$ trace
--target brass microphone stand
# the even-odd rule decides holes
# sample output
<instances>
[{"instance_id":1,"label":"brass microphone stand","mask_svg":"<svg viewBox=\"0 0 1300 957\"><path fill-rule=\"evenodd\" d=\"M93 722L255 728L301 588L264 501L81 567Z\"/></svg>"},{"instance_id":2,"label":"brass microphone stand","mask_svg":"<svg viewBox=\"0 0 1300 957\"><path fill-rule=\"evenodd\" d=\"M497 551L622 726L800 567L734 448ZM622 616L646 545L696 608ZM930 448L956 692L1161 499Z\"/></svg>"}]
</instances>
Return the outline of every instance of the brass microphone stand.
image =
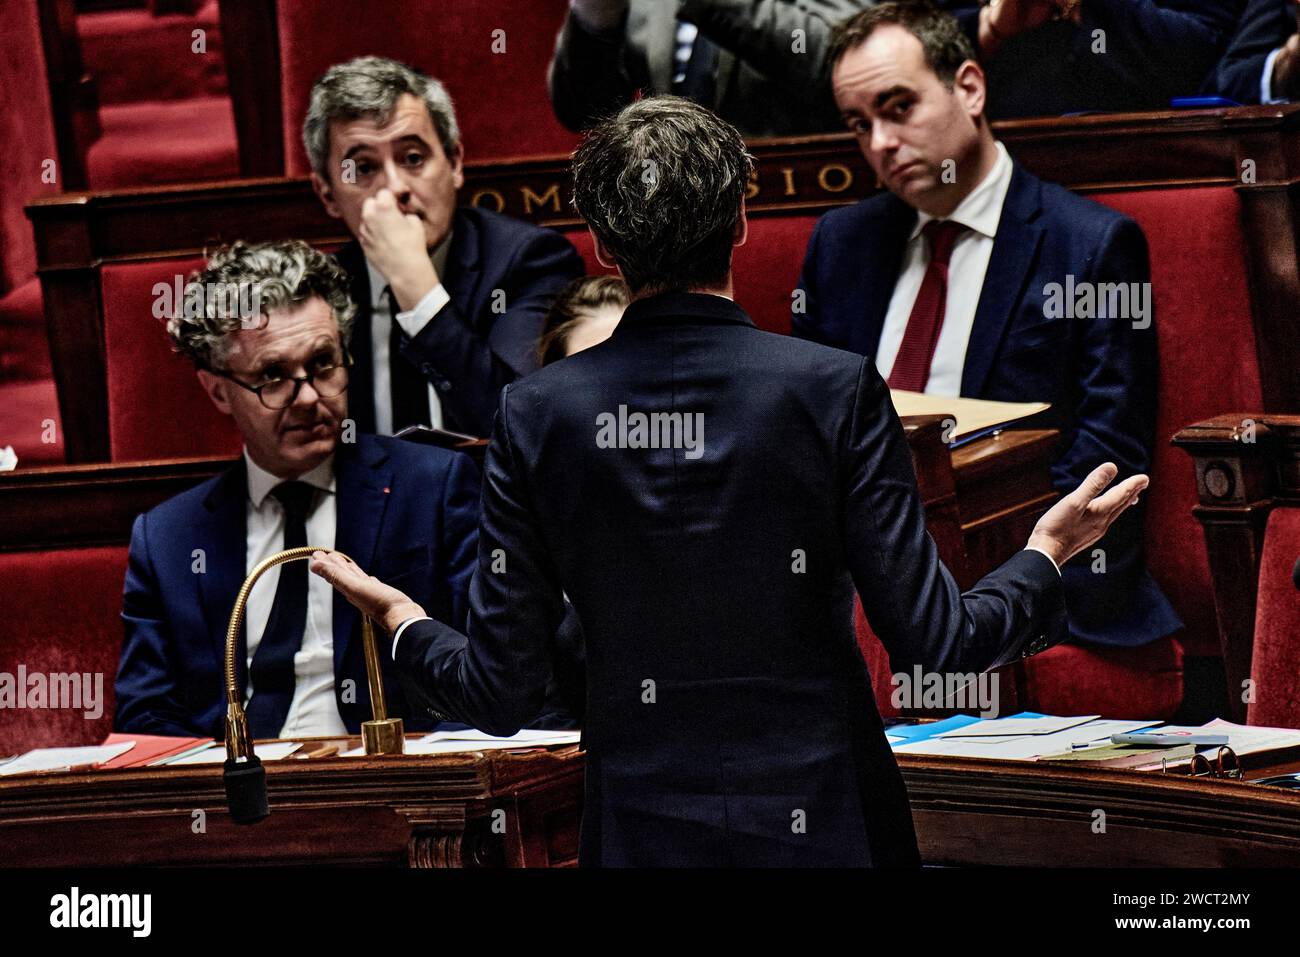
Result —
<instances>
[{"instance_id":1,"label":"brass microphone stand","mask_svg":"<svg viewBox=\"0 0 1300 957\"><path fill-rule=\"evenodd\" d=\"M309 559L315 551L342 553L334 549L306 546L281 551L258 564L248 576L239 590L227 629L225 659L225 675L227 706L225 743L227 752L227 764L243 764L255 758L251 735L236 678L237 637L244 619L247 600L255 583L270 568L287 562ZM366 755L404 753L403 719L387 717L380 662L371 620L364 613L361 618L362 639L371 701L373 719L362 723L363 741Z\"/></svg>"}]
</instances>

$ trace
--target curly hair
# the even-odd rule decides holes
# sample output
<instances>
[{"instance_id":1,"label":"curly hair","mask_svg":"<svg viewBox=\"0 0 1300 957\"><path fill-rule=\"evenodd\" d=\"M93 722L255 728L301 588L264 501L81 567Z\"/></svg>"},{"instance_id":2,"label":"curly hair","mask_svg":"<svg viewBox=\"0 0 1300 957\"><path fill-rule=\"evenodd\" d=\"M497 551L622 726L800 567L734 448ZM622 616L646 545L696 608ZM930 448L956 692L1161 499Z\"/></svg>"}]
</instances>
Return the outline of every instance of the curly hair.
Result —
<instances>
[{"instance_id":1,"label":"curly hair","mask_svg":"<svg viewBox=\"0 0 1300 957\"><path fill-rule=\"evenodd\" d=\"M270 311L319 298L328 304L337 322L343 342L348 341L356 308L350 297L347 275L334 260L298 239L252 244L240 241L221 248L210 257L205 268L193 274L185 288L184 302L167 322L167 331L175 351L188 357L200 369L222 369L231 345L228 337L255 320L259 326Z\"/></svg>"}]
</instances>

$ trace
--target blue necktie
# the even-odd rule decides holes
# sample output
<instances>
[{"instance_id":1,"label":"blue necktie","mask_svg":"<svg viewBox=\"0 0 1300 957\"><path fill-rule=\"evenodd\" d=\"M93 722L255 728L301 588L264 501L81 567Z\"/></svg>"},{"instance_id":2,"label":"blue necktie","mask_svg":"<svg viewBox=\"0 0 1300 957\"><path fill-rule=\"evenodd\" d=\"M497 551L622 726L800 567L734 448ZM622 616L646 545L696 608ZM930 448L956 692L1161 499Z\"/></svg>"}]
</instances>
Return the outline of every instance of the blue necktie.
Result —
<instances>
[{"instance_id":1,"label":"blue necktie","mask_svg":"<svg viewBox=\"0 0 1300 957\"><path fill-rule=\"evenodd\" d=\"M308 562L295 561L281 565L275 598L264 633L249 668L249 673L253 694L246 710L253 738L278 738L285 723L294 694L295 680L294 658L302 644L308 605ZM284 549L307 546L306 519L316 490L304 482L288 481L280 484L271 492L282 504L285 514Z\"/></svg>"}]
</instances>

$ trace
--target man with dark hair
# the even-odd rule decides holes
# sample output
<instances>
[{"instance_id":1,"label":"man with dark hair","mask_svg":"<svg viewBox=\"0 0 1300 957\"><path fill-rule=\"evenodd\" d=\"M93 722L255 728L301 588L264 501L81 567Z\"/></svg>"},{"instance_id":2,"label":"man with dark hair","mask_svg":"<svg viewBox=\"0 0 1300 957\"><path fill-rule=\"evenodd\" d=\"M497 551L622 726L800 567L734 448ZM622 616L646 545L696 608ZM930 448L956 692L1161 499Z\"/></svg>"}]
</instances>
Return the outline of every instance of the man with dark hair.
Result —
<instances>
[{"instance_id":1,"label":"man with dark hair","mask_svg":"<svg viewBox=\"0 0 1300 957\"><path fill-rule=\"evenodd\" d=\"M351 413L360 430L389 434L413 424L443 426L481 436L489 433L500 387L536 368L534 346L555 291L586 271L572 244L556 233L482 209L456 206L456 194L463 182L464 152L451 100L441 83L394 61L375 57L362 57L330 68L313 87L303 132L314 188L329 214L343 220L356 240L339 252L358 307Z\"/></svg>"},{"instance_id":2,"label":"man with dark hair","mask_svg":"<svg viewBox=\"0 0 1300 957\"><path fill-rule=\"evenodd\" d=\"M1061 431L1052 468L1055 488L1066 494L1103 462L1115 462L1123 475L1147 471L1155 422L1156 352L1146 240L1132 219L1036 178L1014 161L993 135L986 116L984 75L954 18L925 5L886 2L847 22L833 42L835 99L869 163L889 191L823 216L810 238L792 324L796 336L868 356L892 388L950 396L1052 403L1041 424ZM1073 637L1113 645L1141 645L1171 634L1182 624L1143 564L1141 510L1121 518L1096 550L1063 570Z\"/></svg>"},{"instance_id":3,"label":"man with dark hair","mask_svg":"<svg viewBox=\"0 0 1300 957\"><path fill-rule=\"evenodd\" d=\"M743 197L752 165L739 132L703 108L678 98L649 98L628 107L590 134L575 156L575 204L590 226L601 260L619 268L634 298L610 339L506 387L487 457L478 567L472 584L469 637L424 616L418 604L335 556L317 555L312 567L395 635L394 661L448 714L495 733L512 732L537 707L551 652L550 641L566 592L583 623L587 644L586 789L579 860L588 865L917 865L918 855L905 790L885 735L852 625L854 587L896 667L977 672L1039 652L1066 637L1057 565L1095 540L1147 484L1139 475L1102 494L1116 470L1105 464L1042 517L1026 548L963 595L941 563L927 530L905 437L874 364L850 353L759 331L732 299L731 249L747 237Z\"/></svg>"}]
</instances>

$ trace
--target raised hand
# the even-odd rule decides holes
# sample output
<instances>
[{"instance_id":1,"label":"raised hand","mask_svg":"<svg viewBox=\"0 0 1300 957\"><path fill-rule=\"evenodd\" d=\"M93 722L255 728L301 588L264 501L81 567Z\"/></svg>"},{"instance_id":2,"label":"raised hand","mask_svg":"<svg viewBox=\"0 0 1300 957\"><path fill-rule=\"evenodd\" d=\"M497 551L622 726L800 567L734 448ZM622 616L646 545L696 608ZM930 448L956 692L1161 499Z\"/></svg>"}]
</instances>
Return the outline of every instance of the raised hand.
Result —
<instances>
[{"instance_id":1,"label":"raised hand","mask_svg":"<svg viewBox=\"0 0 1300 957\"><path fill-rule=\"evenodd\" d=\"M1093 470L1077 489L1062 498L1040 518L1029 538L1028 545L1045 551L1060 565L1100 539L1122 512L1138 501L1139 495L1150 483L1146 475L1135 475L1106 492L1119 471L1113 463L1105 463Z\"/></svg>"}]
</instances>

